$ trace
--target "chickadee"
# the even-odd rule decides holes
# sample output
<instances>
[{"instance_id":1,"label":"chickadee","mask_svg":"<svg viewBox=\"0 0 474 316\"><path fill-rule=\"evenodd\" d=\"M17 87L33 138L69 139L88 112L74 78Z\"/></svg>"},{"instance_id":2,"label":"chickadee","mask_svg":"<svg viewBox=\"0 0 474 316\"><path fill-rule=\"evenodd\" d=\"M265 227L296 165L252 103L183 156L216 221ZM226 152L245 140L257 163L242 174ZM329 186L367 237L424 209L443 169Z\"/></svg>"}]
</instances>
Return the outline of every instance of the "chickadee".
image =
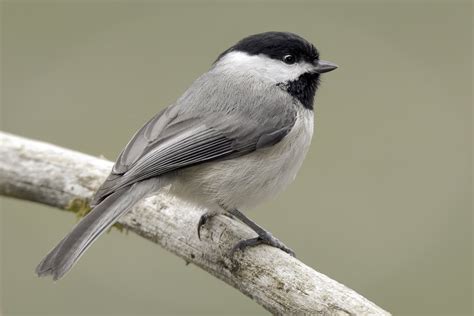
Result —
<instances>
[{"instance_id":1,"label":"chickadee","mask_svg":"<svg viewBox=\"0 0 474 316\"><path fill-rule=\"evenodd\" d=\"M239 211L252 208L261 202L279 193L293 180L301 166L310 144L313 132L313 105L321 74L338 68L335 64L319 59L318 50L310 43L298 35L285 32L267 32L246 37L219 55L209 71L199 76L176 102L153 117L132 138L119 156L110 174L95 195L91 203L92 211L37 265L36 272L39 276L52 275L53 279L59 279L70 269L97 238L140 200L166 187L173 194L208 210L197 223L199 236L200 229L209 218L218 214L229 214L246 224L258 234L256 238L240 241L231 252L260 244L272 245L294 256L294 252Z\"/></svg>"}]
</instances>

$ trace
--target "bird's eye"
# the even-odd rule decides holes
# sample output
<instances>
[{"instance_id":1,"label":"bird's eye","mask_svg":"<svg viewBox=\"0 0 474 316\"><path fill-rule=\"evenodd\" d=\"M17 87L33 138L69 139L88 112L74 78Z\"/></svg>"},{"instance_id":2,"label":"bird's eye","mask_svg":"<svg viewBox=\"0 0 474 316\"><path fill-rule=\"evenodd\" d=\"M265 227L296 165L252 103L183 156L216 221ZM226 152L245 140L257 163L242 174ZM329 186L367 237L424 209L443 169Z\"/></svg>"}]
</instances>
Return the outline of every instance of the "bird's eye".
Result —
<instances>
[{"instance_id":1,"label":"bird's eye","mask_svg":"<svg viewBox=\"0 0 474 316\"><path fill-rule=\"evenodd\" d=\"M282 60L287 64L293 64L297 61L296 60L295 56L291 55L285 55Z\"/></svg>"}]
</instances>

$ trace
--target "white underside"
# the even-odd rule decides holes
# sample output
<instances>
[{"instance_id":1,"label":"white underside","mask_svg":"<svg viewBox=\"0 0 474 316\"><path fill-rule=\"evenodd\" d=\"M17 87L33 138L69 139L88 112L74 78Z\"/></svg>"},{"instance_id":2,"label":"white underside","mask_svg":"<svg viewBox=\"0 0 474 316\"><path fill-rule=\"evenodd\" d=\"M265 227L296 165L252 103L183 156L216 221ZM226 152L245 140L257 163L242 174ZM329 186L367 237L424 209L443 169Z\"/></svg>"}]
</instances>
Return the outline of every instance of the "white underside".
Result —
<instances>
[{"instance_id":1,"label":"white underside","mask_svg":"<svg viewBox=\"0 0 474 316\"><path fill-rule=\"evenodd\" d=\"M247 155L238 158L203 164L180 171L178 176L174 177L170 188L172 193L183 199L218 212L223 207L227 209L236 208L245 210L251 208L276 195L286 188L295 178L297 173L301 166L310 144L313 132L313 112L303 107L299 107L296 121L293 127L284 139L274 146L256 151Z\"/></svg>"}]
</instances>

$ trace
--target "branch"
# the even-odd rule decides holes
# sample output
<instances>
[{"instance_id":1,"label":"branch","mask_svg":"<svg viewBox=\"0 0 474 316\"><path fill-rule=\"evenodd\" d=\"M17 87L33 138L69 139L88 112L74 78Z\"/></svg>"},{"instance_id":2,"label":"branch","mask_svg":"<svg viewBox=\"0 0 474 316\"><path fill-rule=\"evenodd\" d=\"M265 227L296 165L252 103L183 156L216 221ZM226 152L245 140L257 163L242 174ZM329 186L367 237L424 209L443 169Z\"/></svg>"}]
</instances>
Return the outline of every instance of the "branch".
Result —
<instances>
[{"instance_id":1,"label":"branch","mask_svg":"<svg viewBox=\"0 0 474 316\"><path fill-rule=\"evenodd\" d=\"M118 222L122 225L137 234L158 244L187 261L191 262L240 291L274 314L370 315L391 315L352 290L305 265L298 260L277 249L266 246L255 247L236 254L238 265L232 264L227 256L231 248L241 239L253 237L252 232L242 224L224 216L216 216L203 228L201 241L197 238L196 227L203 210L197 209L165 194L143 200ZM108 174L112 166L111 162L49 144L23 138L0 132L0 194L7 196L38 202L66 210L79 211L87 208L88 200Z\"/></svg>"}]
</instances>

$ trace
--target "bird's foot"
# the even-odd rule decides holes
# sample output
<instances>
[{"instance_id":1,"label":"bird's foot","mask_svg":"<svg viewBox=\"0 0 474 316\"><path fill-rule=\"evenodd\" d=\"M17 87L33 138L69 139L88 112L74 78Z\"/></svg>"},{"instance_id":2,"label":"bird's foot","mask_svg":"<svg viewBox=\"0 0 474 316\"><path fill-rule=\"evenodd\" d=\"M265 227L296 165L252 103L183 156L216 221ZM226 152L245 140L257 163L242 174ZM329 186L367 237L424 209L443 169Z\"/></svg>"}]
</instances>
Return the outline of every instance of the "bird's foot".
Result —
<instances>
[{"instance_id":1,"label":"bird's foot","mask_svg":"<svg viewBox=\"0 0 474 316\"><path fill-rule=\"evenodd\" d=\"M259 237L243 240L239 242L232 248L230 252L229 257L233 260L236 251L241 251L245 250L245 248L249 247L253 247L261 244L265 244L280 249L285 252L294 257L295 257L294 251L288 247L268 232L265 232L258 236Z\"/></svg>"},{"instance_id":2,"label":"bird's foot","mask_svg":"<svg viewBox=\"0 0 474 316\"><path fill-rule=\"evenodd\" d=\"M204 225L213 217L221 214L228 217L233 219L234 218L232 214L227 213L215 212L205 212L200 218L197 227L197 234L200 241L201 239L201 230Z\"/></svg>"},{"instance_id":3,"label":"bird's foot","mask_svg":"<svg viewBox=\"0 0 474 316\"><path fill-rule=\"evenodd\" d=\"M200 241L201 239L201 229L208 221L208 220L217 215L217 213L213 212L205 212L200 218L197 227L197 234Z\"/></svg>"}]
</instances>

